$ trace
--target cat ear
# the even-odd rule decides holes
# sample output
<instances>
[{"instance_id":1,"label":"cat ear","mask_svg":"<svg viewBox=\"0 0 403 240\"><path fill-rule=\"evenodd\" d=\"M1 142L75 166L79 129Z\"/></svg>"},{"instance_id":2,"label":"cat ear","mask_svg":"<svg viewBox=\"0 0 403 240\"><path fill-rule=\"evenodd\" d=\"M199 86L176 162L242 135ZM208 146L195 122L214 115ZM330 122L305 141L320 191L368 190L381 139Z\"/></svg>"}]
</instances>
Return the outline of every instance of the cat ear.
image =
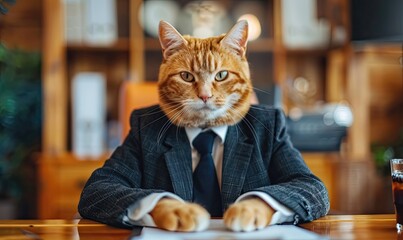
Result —
<instances>
[{"instance_id":1,"label":"cat ear","mask_svg":"<svg viewBox=\"0 0 403 240\"><path fill-rule=\"evenodd\" d=\"M168 23L164 21L160 21L159 26L159 40L162 48L163 54L164 59L167 59L174 51L175 50L187 44L187 42L182 36L173 26Z\"/></svg>"},{"instance_id":2,"label":"cat ear","mask_svg":"<svg viewBox=\"0 0 403 240\"><path fill-rule=\"evenodd\" d=\"M246 49L248 34L248 23L246 20L242 20L237 22L221 41L221 46L226 47L236 51L236 53L240 55L240 56L244 56Z\"/></svg>"}]
</instances>

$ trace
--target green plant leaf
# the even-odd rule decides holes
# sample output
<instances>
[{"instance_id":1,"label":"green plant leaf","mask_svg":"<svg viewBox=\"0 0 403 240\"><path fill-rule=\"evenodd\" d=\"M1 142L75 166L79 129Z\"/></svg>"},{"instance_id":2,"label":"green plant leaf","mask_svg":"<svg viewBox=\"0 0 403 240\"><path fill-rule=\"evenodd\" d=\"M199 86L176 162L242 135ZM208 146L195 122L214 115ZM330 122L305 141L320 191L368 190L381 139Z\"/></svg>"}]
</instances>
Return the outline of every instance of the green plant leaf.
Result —
<instances>
[{"instance_id":1,"label":"green plant leaf","mask_svg":"<svg viewBox=\"0 0 403 240\"><path fill-rule=\"evenodd\" d=\"M4 14L8 13L8 8L6 6L10 5L14 5L16 2L16 0L0 0L0 13Z\"/></svg>"},{"instance_id":2,"label":"green plant leaf","mask_svg":"<svg viewBox=\"0 0 403 240\"><path fill-rule=\"evenodd\" d=\"M20 197L24 183L24 174L20 171L34 150L40 150L41 136L42 109L41 78L41 55L36 52L28 52L17 49L9 49L0 43L0 197L7 196L16 198Z\"/></svg>"}]
</instances>

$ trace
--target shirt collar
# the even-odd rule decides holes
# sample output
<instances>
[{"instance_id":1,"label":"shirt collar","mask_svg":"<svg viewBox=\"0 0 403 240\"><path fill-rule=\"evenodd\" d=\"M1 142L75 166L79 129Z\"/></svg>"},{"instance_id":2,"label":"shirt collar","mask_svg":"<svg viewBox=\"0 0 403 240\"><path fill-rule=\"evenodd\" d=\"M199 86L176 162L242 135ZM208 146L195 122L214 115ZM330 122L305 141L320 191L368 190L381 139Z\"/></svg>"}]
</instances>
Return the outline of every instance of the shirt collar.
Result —
<instances>
[{"instance_id":1,"label":"shirt collar","mask_svg":"<svg viewBox=\"0 0 403 240\"><path fill-rule=\"evenodd\" d=\"M227 124L223 126L221 126L213 127L205 129L197 128L185 127L185 130L190 143L192 148L193 148L192 142L200 132L205 131L211 130L215 133L217 134L221 141L221 143L224 143L226 136L228 128Z\"/></svg>"}]
</instances>

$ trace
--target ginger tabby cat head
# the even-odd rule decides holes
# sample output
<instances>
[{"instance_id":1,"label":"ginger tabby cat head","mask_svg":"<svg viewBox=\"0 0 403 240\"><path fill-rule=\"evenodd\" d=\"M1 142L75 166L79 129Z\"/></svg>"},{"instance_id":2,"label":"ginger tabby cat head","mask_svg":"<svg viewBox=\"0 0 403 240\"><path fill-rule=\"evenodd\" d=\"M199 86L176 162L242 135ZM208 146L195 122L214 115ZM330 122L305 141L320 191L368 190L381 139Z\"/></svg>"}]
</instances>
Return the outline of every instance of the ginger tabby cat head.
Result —
<instances>
[{"instance_id":1,"label":"ginger tabby cat head","mask_svg":"<svg viewBox=\"0 0 403 240\"><path fill-rule=\"evenodd\" d=\"M250 107L250 97L252 89L248 62L245 56L248 32L248 25L246 21L240 21L225 35L202 39L181 35L176 29L166 22L161 21L159 27L159 37L164 59L160 67L158 85L160 106L171 122L178 126L187 127L198 127L203 128L224 125L233 125L239 122L247 113Z\"/></svg>"}]
</instances>

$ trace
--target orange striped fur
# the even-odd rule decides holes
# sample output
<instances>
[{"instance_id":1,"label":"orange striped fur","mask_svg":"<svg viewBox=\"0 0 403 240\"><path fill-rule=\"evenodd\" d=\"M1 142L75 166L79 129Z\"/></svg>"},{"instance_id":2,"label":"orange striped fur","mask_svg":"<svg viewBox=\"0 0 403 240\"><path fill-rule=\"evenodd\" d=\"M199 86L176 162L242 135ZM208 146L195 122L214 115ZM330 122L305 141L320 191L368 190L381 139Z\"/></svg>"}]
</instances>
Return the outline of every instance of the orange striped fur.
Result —
<instances>
[{"instance_id":1,"label":"orange striped fur","mask_svg":"<svg viewBox=\"0 0 403 240\"><path fill-rule=\"evenodd\" d=\"M159 101L162 109L174 125L186 127L198 127L202 128L223 125L234 125L244 117L250 108L250 98L252 87L248 62L245 55L246 47L248 26L246 21L239 22L225 35L202 39L187 36L183 36L167 23L162 21L159 29L160 41L163 52L163 61L160 66L159 77ZM223 71L227 72L225 80L219 78L226 75Z\"/></svg>"}]
</instances>

